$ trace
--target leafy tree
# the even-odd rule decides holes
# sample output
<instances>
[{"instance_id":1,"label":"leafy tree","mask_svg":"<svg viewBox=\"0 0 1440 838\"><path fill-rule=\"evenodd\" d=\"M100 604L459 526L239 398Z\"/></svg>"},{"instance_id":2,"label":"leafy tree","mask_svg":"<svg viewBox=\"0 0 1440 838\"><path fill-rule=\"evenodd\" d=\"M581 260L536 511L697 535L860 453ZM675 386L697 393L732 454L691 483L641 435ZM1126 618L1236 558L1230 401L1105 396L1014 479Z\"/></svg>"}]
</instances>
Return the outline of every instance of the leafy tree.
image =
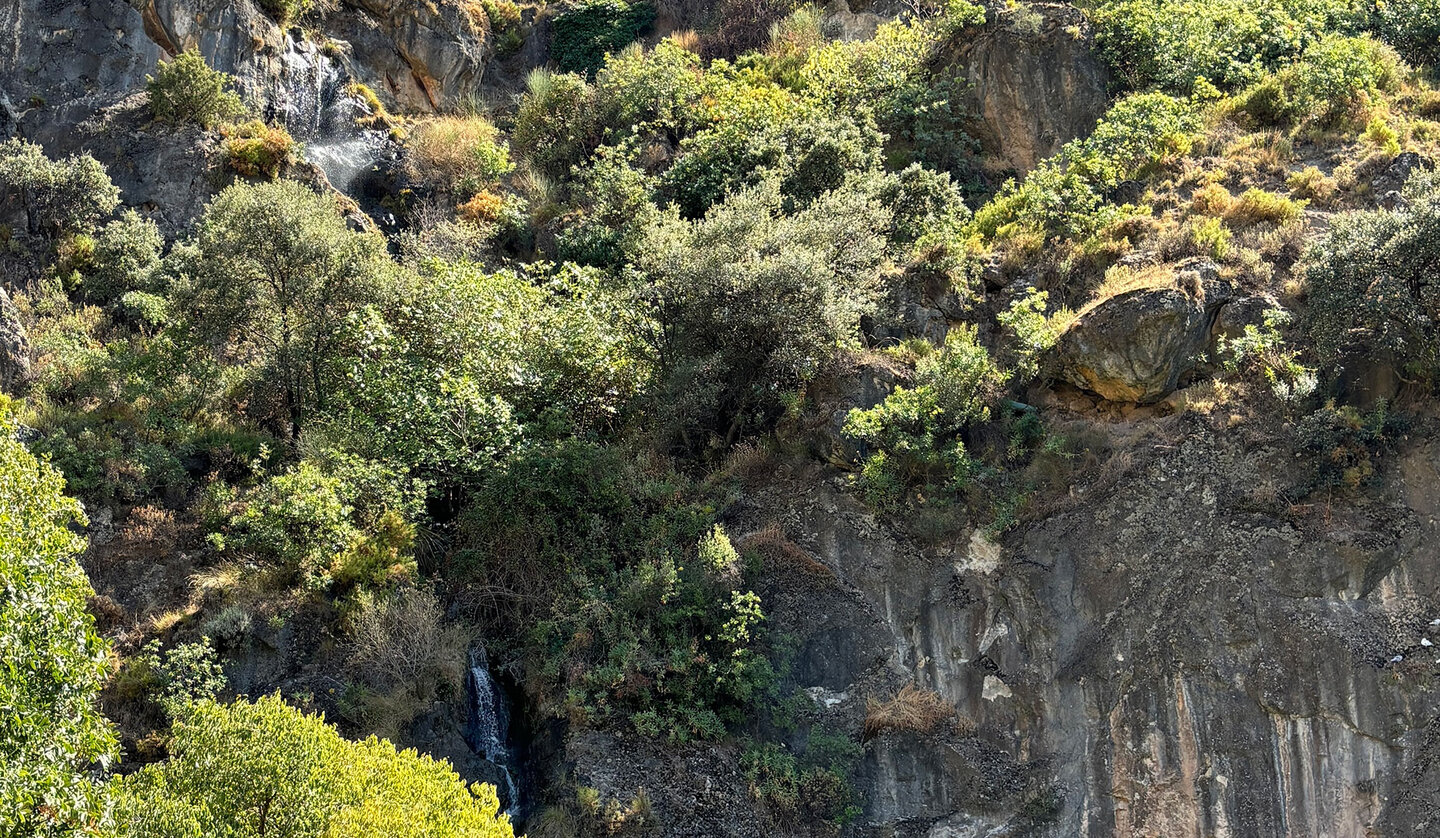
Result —
<instances>
[{"instance_id":1,"label":"leafy tree","mask_svg":"<svg viewBox=\"0 0 1440 838\"><path fill-rule=\"evenodd\" d=\"M625 0L584 0L574 7L558 15L552 23L551 55L560 71L593 75L603 63L606 53L615 52L635 40L655 20L655 6L641 0L632 3Z\"/></svg>"},{"instance_id":2,"label":"leafy tree","mask_svg":"<svg viewBox=\"0 0 1440 838\"><path fill-rule=\"evenodd\" d=\"M111 181L101 164L87 153L55 161L46 156L40 146L21 139L10 139L0 144L0 204L1 208L12 195L26 215L28 232L55 238L65 233L86 233L119 206L119 190Z\"/></svg>"},{"instance_id":3,"label":"leafy tree","mask_svg":"<svg viewBox=\"0 0 1440 838\"><path fill-rule=\"evenodd\" d=\"M208 129L228 120L236 119L244 113L245 108L240 98L232 89L234 81L229 75L212 69L197 51L190 50L158 65L154 76L147 76L146 85L152 112L157 120L174 124L189 122Z\"/></svg>"},{"instance_id":4,"label":"leafy tree","mask_svg":"<svg viewBox=\"0 0 1440 838\"><path fill-rule=\"evenodd\" d=\"M401 464L448 490L485 471L528 438L599 434L617 426L621 413L650 374L638 337L637 317L625 298L603 287L597 272L569 266L534 266L525 272L505 271L486 273L474 265L439 266L423 280L425 289L391 311L388 324L373 320L356 323L358 360L337 396L343 399L330 430L348 446L373 458Z\"/></svg>"},{"instance_id":5,"label":"leafy tree","mask_svg":"<svg viewBox=\"0 0 1440 838\"><path fill-rule=\"evenodd\" d=\"M336 366L343 354L341 325L367 305L385 300L393 288L394 266L387 256L381 235L350 231L333 200L293 181L255 184L236 183L221 193L207 208L192 247L171 256L184 280L177 292L180 311L196 333L256 369L255 386L270 384L279 389L279 420L292 440L297 437L311 411L324 412L339 373Z\"/></svg>"},{"instance_id":6,"label":"leafy tree","mask_svg":"<svg viewBox=\"0 0 1440 838\"><path fill-rule=\"evenodd\" d=\"M1307 275L1310 292L1309 327L1321 359L1332 366L1350 358L1364 355L1428 380L1440 371L1440 288L1436 285L1433 267L1440 258L1440 176L1421 171L1407 184L1408 205L1398 210L1354 213L1337 217L1323 243L1315 248Z\"/></svg>"},{"instance_id":7,"label":"leafy tree","mask_svg":"<svg viewBox=\"0 0 1440 838\"><path fill-rule=\"evenodd\" d=\"M346 741L318 715L307 715L288 706L277 695L226 706L205 700L191 706L174 725L168 760L111 782L121 829L116 838L188 838L220 834L240 838L357 838L377 834L439 838L510 838L513 833L507 816L498 815L499 803L493 786L467 786L447 764L374 738L361 742Z\"/></svg>"},{"instance_id":8,"label":"leafy tree","mask_svg":"<svg viewBox=\"0 0 1440 838\"><path fill-rule=\"evenodd\" d=\"M773 180L733 196L700 220L688 223L672 213L652 229L637 264L649 282L642 291L652 303L660 328L651 338L664 378L664 401L674 406L681 433L692 446L702 441L691 436L696 429L717 433L728 447L745 430L761 426L781 408L784 396L817 374L841 345L856 339L860 316L873 308L885 248L882 233L889 225L889 214L859 190L845 189L824 195L802 212L784 216L778 182Z\"/></svg>"},{"instance_id":9,"label":"leafy tree","mask_svg":"<svg viewBox=\"0 0 1440 838\"><path fill-rule=\"evenodd\" d=\"M7 835L63 835L87 823L97 789L84 772L93 763L107 764L115 755L115 738L95 703L107 673L107 644L98 636L85 604L92 590L76 559L86 542L70 528L85 521L79 505L63 495L64 483L59 473L33 456L16 439L8 404L0 402L0 661L0 778L0 831Z\"/></svg>"}]
</instances>

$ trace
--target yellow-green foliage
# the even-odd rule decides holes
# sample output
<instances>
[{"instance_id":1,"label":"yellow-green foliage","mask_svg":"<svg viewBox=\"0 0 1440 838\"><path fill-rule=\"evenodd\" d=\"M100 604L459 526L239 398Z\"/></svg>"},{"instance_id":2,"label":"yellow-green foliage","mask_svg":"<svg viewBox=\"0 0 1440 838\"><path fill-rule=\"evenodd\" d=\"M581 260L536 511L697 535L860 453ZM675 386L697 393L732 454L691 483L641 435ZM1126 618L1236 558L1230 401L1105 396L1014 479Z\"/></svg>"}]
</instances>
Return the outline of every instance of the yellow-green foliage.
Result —
<instances>
[{"instance_id":1,"label":"yellow-green foliage","mask_svg":"<svg viewBox=\"0 0 1440 838\"><path fill-rule=\"evenodd\" d=\"M74 529L87 523L79 504L64 496L64 480L52 466L35 458L14 436L10 399L0 393L0 593L0 705L5 706L0 755L0 835L66 835L83 821L95 788L86 775L93 761L108 762L114 753L114 738L95 702L106 674L106 643L97 634L85 602L93 592L76 558L86 544Z\"/></svg>"},{"instance_id":2,"label":"yellow-green foliage","mask_svg":"<svg viewBox=\"0 0 1440 838\"><path fill-rule=\"evenodd\" d=\"M1321 170L1314 166L1309 166L1288 176L1286 184L1295 196L1304 199L1324 203L1333 198L1339 187L1335 178L1326 176Z\"/></svg>"},{"instance_id":3,"label":"yellow-green foliage","mask_svg":"<svg viewBox=\"0 0 1440 838\"><path fill-rule=\"evenodd\" d=\"M1401 150L1398 132L1390 126L1384 117L1377 115L1368 122L1363 137L1365 141L1373 145L1383 153L1390 156L1398 155Z\"/></svg>"},{"instance_id":4,"label":"yellow-green foliage","mask_svg":"<svg viewBox=\"0 0 1440 838\"><path fill-rule=\"evenodd\" d=\"M185 709L173 730L167 760L111 782L119 824L114 838L195 838L221 834L243 838L282 835L346 838L381 835L399 838L513 838L508 816L498 814L499 802L493 785L467 785L448 764L372 737L360 742L344 740L321 716L301 713L274 694L253 703L243 700L227 706L204 700Z\"/></svg>"},{"instance_id":5,"label":"yellow-green foliage","mask_svg":"<svg viewBox=\"0 0 1440 838\"><path fill-rule=\"evenodd\" d=\"M272 179L278 177L282 170L295 161L295 142L284 127L268 125L257 119L238 125L227 126L221 130L225 138L223 149L229 166L243 176L255 178L262 177Z\"/></svg>"},{"instance_id":6,"label":"yellow-green foliage","mask_svg":"<svg viewBox=\"0 0 1440 838\"><path fill-rule=\"evenodd\" d=\"M414 529L398 512L386 510L371 532L364 533L357 537L346 550L337 556L331 568L331 576L337 585L379 589L414 580L417 576L417 566L412 552L414 543Z\"/></svg>"},{"instance_id":7,"label":"yellow-green foliage","mask_svg":"<svg viewBox=\"0 0 1440 838\"><path fill-rule=\"evenodd\" d=\"M361 127L375 129L388 129L393 140L402 141L405 137L404 118L390 113L373 90L365 84L354 82L347 87L348 94L361 100L369 111L367 115L357 117L355 123Z\"/></svg>"},{"instance_id":8,"label":"yellow-green foliage","mask_svg":"<svg viewBox=\"0 0 1440 838\"><path fill-rule=\"evenodd\" d=\"M418 124L409 137L406 153L406 170L415 180L459 197L467 197L495 184L512 169L507 145L499 139L497 130L489 120L478 116L452 116L433 119Z\"/></svg>"},{"instance_id":9,"label":"yellow-green foliage","mask_svg":"<svg viewBox=\"0 0 1440 838\"><path fill-rule=\"evenodd\" d=\"M1188 222L1182 233L1193 252L1221 262L1230 255L1231 249L1232 235L1219 218L1195 218Z\"/></svg>"},{"instance_id":10,"label":"yellow-green foliage","mask_svg":"<svg viewBox=\"0 0 1440 838\"><path fill-rule=\"evenodd\" d=\"M520 8L511 0L481 0L481 5L489 21L497 56L503 58L513 55L524 45L524 37Z\"/></svg>"},{"instance_id":11,"label":"yellow-green foliage","mask_svg":"<svg viewBox=\"0 0 1440 838\"><path fill-rule=\"evenodd\" d=\"M1192 197L1191 210L1196 214L1215 217L1223 216L1230 211L1234 199L1229 190L1219 183L1211 183L1197 189Z\"/></svg>"},{"instance_id":12,"label":"yellow-green foliage","mask_svg":"<svg viewBox=\"0 0 1440 838\"><path fill-rule=\"evenodd\" d=\"M1264 223L1279 225L1293 221L1300 217L1304 207L1299 203L1284 196L1256 188L1248 190L1231 204L1224 214L1225 221L1233 226L1241 227Z\"/></svg>"}]
</instances>

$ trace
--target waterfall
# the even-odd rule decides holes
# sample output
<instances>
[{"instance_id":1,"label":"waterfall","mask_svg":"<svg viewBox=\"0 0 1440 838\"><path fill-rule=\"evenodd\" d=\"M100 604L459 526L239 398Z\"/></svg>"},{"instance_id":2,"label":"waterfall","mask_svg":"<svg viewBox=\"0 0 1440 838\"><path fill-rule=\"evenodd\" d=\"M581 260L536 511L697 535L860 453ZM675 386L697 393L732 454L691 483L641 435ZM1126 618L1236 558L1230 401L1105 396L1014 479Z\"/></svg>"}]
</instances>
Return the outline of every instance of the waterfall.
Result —
<instances>
[{"instance_id":1,"label":"waterfall","mask_svg":"<svg viewBox=\"0 0 1440 838\"><path fill-rule=\"evenodd\" d=\"M520 814L520 794L514 775L516 768L514 757L508 746L509 718L509 707L505 696L492 676L484 650L478 647L470 654L470 666L467 688L470 693L470 709L466 735L466 740L472 750L494 766L502 783L500 798L504 811L514 819Z\"/></svg>"},{"instance_id":2,"label":"waterfall","mask_svg":"<svg viewBox=\"0 0 1440 838\"><path fill-rule=\"evenodd\" d=\"M276 115L295 139L304 142L304 157L320 168L335 189L355 197L351 192L360 177L372 170L386 153L387 139L384 132L364 129L356 125L357 118L368 114L368 105L348 90L348 73L317 44L287 38L283 59L283 98L276 103Z\"/></svg>"},{"instance_id":3,"label":"waterfall","mask_svg":"<svg viewBox=\"0 0 1440 838\"><path fill-rule=\"evenodd\" d=\"M366 131L355 137L308 143L305 149L305 158L319 167L333 187L349 195L359 176L368 172L377 164L385 150L385 139L375 131Z\"/></svg>"}]
</instances>

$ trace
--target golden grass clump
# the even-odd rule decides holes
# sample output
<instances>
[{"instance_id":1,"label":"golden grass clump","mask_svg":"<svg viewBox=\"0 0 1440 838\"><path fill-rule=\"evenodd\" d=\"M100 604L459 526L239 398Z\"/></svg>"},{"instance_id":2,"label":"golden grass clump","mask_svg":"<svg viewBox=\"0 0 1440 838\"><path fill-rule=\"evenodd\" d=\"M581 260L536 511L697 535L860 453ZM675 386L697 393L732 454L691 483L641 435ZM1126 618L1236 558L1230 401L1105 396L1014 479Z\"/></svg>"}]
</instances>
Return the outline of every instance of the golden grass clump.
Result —
<instances>
[{"instance_id":1,"label":"golden grass clump","mask_svg":"<svg viewBox=\"0 0 1440 838\"><path fill-rule=\"evenodd\" d=\"M936 692L920 688L911 683L903 687L890 701L880 701L873 698L866 700L866 715L863 725L863 738L867 740L886 733L897 732L908 732L920 734L930 734L947 725L954 727L957 720L957 712L954 706L944 701Z\"/></svg>"}]
</instances>

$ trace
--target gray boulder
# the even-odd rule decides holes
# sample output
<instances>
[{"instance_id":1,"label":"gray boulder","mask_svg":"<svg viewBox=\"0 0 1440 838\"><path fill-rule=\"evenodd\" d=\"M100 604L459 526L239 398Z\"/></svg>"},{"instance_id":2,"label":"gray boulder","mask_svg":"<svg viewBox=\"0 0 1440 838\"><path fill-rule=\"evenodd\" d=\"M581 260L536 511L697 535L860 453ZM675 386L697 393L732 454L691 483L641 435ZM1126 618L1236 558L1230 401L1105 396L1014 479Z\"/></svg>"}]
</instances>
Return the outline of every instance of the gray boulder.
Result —
<instances>
[{"instance_id":1,"label":"gray boulder","mask_svg":"<svg viewBox=\"0 0 1440 838\"><path fill-rule=\"evenodd\" d=\"M1160 400L1175 389L1182 375L1193 368L1210 343L1212 330L1221 307L1230 299L1231 289L1211 263L1199 262L1179 266L1172 285L1131 290L1102 301L1084 310L1057 342L1055 353L1060 378L1111 401L1149 403Z\"/></svg>"}]
</instances>

